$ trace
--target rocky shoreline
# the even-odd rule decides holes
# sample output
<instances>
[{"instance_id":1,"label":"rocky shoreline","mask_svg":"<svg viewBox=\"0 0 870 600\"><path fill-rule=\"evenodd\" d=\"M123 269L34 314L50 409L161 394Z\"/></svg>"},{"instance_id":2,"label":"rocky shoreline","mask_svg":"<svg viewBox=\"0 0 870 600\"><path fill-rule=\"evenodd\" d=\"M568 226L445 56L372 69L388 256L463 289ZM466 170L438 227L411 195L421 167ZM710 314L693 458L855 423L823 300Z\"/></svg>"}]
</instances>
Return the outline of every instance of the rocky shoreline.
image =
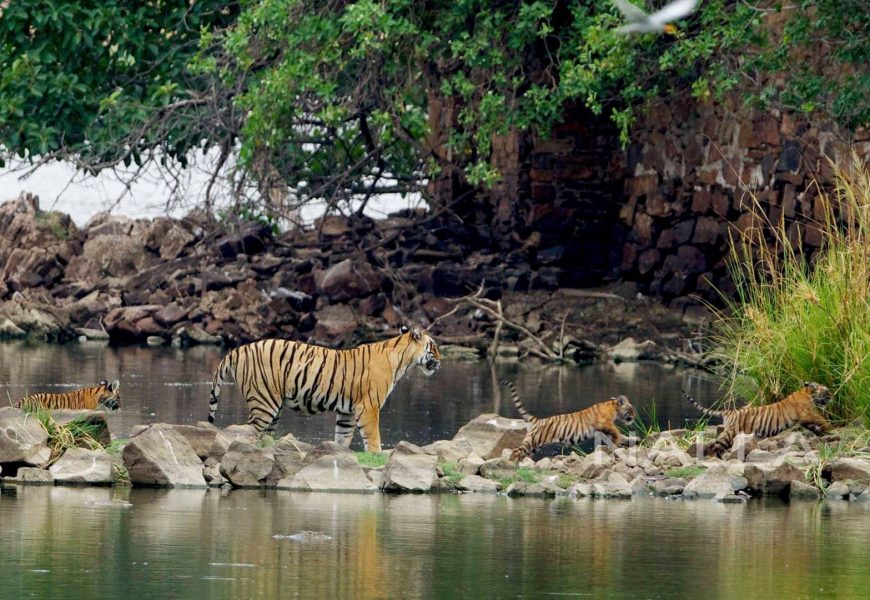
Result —
<instances>
[{"instance_id":1,"label":"rocky shoreline","mask_svg":"<svg viewBox=\"0 0 870 600\"><path fill-rule=\"evenodd\" d=\"M0 480L4 484L31 485L126 485L156 487L207 487L293 490L297 491L415 493L440 492L505 494L509 496L628 498L651 495L679 499L705 498L727 503L741 503L759 495L804 499L848 500L870 505L870 448L856 448L855 454L821 458L818 438L797 430L759 441L750 435L739 435L732 450L721 459L705 458L696 451L699 438L710 439L716 432L676 430L653 434L641 443L625 448L598 447L586 456L573 453L513 463L506 459L511 449L518 445L526 431L524 422L484 413L461 428L452 440L441 440L422 447L404 441L382 454L355 453L327 440L315 446L297 440L291 433L277 440L258 440L252 428L236 425L220 429L204 422L193 425L154 424L135 427L129 439L89 448L71 447L57 456L45 428L35 419L16 408L0 408ZM110 437L103 412L55 411L56 422L86 421L95 427L104 444Z\"/></svg>"},{"instance_id":2,"label":"rocky shoreline","mask_svg":"<svg viewBox=\"0 0 870 600\"><path fill-rule=\"evenodd\" d=\"M400 324L422 324L444 345L465 348L460 354L534 355L584 363L607 356L619 360L649 358L694 364L702 360L696 340L709 315L701 306L681 302L669 307L639 293L633 283L617 282L595 289L573 289L561 285L570 278L549 254L528 248L507 250L492 247L482 233L458 226L448 218L413 212L378 220L332 216L320 220L314 228L277 234L264 223L227 224L197 212L181 219L133 219L102 214L79 229L66 214L40 211L38 199L27 194L0 206L0 338L29 338L47 341L102 340L117 344L221 344L232 346L267 337L280 337L344 348L392 335ZM460 299L478 293L500 316Z\"/></svg>"}]
</instances>

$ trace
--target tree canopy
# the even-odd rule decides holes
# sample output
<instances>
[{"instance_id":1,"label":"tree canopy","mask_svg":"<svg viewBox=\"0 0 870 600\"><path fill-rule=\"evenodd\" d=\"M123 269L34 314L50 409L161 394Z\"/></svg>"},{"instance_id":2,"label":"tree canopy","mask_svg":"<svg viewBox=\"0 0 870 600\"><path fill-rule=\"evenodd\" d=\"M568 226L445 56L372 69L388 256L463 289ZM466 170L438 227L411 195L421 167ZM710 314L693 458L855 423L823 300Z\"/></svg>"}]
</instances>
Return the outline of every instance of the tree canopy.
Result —
<instances>
[{"instance_id":1,"label":"tree canopy","mask_svg":"<svg viewBox=\"0 0 870 600\"><path fill-rule=\"evenodd\" d=\"M513 130L546 132L559 120L568 101L613 120L627 141L637 116L650 101L684 93L714 100L738 93L747 104L817 113L852 128L870 122L870 16L862 0L795 0L793 4L705 0L672 37L649 34L626 37L613 31L622 19L608 0L563 1L403 0L243 0L239 5L206 1L89 2L12 0L0 17L0 143L9 154L67 158L92 171L151 155L185 160L192 148L219 147L223 160L232 153L255 178L280 178L295 202L317 199L339 203L387 191L411 192L447 166L459 168L472 185L491 185L500 175L489 162L494 136Z\"/></svg>"}]
</instances>

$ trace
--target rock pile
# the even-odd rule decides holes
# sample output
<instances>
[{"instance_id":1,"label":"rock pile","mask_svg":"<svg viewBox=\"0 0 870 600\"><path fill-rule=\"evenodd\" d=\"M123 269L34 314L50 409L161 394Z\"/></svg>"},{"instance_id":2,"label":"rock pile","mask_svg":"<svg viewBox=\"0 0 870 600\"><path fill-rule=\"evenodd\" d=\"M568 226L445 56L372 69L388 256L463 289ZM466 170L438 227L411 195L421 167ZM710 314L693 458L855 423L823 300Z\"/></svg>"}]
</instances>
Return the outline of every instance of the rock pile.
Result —
<instances>
[{"instance_id":1,"label":"rock pile","mask_svg":"<svg viewBox=\"0 0 870 600\"><path fill-rule=\"evenodd\" d=\"M691 436L684 431L664 432L648 439L642 446L615 449L603 446L584 456L572 454L524 460L518 464L509 461L510 447L498 449L508 435L524 431L524 421L490 423L493 415L482 415L461 429L453 440L441 440L422 447L403 441L385 455L382 466L362 466L356 454L329 440L314 446L296 440L292 433L269 444L258 441L251 426L233 426L220 430L205 422L192 426L159 423L136 428L118 457L103 450L70 449L47 470L49 452L45 441L16 408L0 410L0 470L9 480L22 484L110 484L119 478L139 486L267 488L306 491L414 493L444 491L542 496L625 498L643 495L688 499L698 498L737 503L757 495L870 501L870 460L857 456L841 456L821 465L814 438L792 431L761 441L746 453L744 444L723 459L708 459L697 455Z\"/></svg>"},{"instance_id":2,"label":"rock pile","mask_svg":"<svg viewBox=\"0 0 870 600\"><path fill-rule=\"evenodd\" d=\"M631 332L639 341L620 345L617 353L643 358L659 355L670 346L679 349L690 331L679 316L637 296L631 285L605 292L561 289L536 256L518 251L502 252L477 230L451 221L449 216L421 221L421 215L410 213L377 221L363 217L325 217L311 230L275 234L268 226L254 222L230 227L198 213L181 219L136 220L100 214L80 229L64 214L40 211L36 197L25 195L0 206L0 337L28 337L61 341L78 338L103 339L116 343L237 344L267 337L280 337L346 347L375 337L406 322L430 326L443 342L488 348L495 324L492 316L468 306L433 324L455 306L447 299L465 296L482 285L485 298L502 299L505 316L538 336L566 321L570 324L554 351L581 361L604 355ZM509 331L502 336L503 347L515 339Z\"/></svg>"}]
</instances>

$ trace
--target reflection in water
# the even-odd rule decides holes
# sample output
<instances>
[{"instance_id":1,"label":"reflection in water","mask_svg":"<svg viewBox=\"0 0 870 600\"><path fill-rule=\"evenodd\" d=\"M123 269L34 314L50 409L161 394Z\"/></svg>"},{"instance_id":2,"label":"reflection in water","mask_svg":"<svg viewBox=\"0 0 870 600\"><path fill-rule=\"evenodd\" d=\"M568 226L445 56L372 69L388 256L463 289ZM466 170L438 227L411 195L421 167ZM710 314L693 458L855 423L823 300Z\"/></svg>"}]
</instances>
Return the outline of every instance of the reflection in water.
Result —
<instances>
[{"instance_id":1,"label":"reflection in water","mask_svg":"<svg viewBox=\"0 0 870 600\"><path fill-rule=\"evenodd\" d=\"M535 359L519 363L499 363L492 372L487 362L445 362L440 372L431 378L413 369L396 387L381 413L381 434L388 447L404 439L421 444L452 437L460 427L482 412L497 412L505 416L518 417L511 402L502 402L498 381L506 376L514 381L528 409L538 417L578 410L619 394L627 394L643 418L653 406L661 427L680 427L686 418L697 418L700 414L681 400L680 388L685 385L703 404L711 404L717 389L707 374L650 363L607 364L582 367L543 365ZM206 418L212 373L225 352L220 348L201 346L188 349L133 347L112 347L93 343L62 345L0 343L0 398L15 401L28 392L57 391L95 383L102 379L120 379L122 409L108 416L113 435L124 438L133 425L152 422L195 423ZM333 438L334 418L330 415L306 416L288 411L279 422L278 432L291 431L306 442ZM225 386L217 416L219 425L245 422L248 413L234 385ZM354 445L362 447L358 435Z\"/></svg>"},{"instance_id":2,"label":"reflection in water","mask_svg":"<svg viewBox=\"0 0 870 600\"><path fill-rule=\"evenodd\" d=\"M139 597L202 597L221 598L299 596L307 598L484 597L539 597L543 595L590 595L596 597L862 597L870 584L865 552L870 529L870 508L852 503L814 504L755 501L745 506L646 499L618 501L512 499L480 495L397 496L246 491L77 489L58 487L5 488L0 496L0 597L112 598L135 589ZM306 530L323 532L333 539L300 542L272 537ZM111 499L129 499L131 508L112 507Z\"/></svg>"}]
</instances>

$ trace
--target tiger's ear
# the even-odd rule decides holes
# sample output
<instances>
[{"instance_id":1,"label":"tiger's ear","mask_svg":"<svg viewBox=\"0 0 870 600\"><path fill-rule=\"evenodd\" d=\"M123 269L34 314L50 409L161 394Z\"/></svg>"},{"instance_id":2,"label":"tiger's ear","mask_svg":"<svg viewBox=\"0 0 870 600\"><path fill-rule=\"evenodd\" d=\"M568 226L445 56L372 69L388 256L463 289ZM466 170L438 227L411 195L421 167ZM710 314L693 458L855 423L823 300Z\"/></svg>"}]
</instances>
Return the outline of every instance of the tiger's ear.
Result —
<instances>
[{"instance_id":1,"label":"tiger's ear","mask_svg":"<svg viewBox=\"0 0 870 600\"><path fill-rule=\"evenodd\" d=\"M109 390L113 392L115 392L119 390L120 384L119 380L113 380L109 385Z\"/></svg>"},{"instance_id":2,"label":"tiger's ear","mask_svg":"<svg viewBox=\"0 0 870 600\"><path fill-rule=\"evenodd\" d=\"M402 324L399 328L400 334L404 334L408 332L409 331L407 326L403 325Z\"/></svg>"},{"instance_id":3,"label":"tiger's ear","mask_svg":"<svg viewBox=\"0 0 870 600\"><path fill-rule=\"evenodd\" d=\"M618 405L621 406L626 405L624 404L628 403L628 398L624 395L619 395L616 399Z\"/></svg>"},{"instance_id":4,"label":"tiger's ear","mask_svg":"<svg viewBox=\"0 0 870 600\"><path fill-rule=\"evenodd\" d=\"M108 385L108 384L107 380L100 380L98 384L98 387L107 387Z\"/></svg>"},{"instance_id":5,"label":"tiger's ear","mask_svg":"<svg viewBox=\"0 0 870 600\"><path fill-rule=\"evenodd\" d=\"M414 326L411 331L412 338L416 341L418 341L422 339L423 333L422 329L418 326Z\"/></svg>"}]
</instances>

